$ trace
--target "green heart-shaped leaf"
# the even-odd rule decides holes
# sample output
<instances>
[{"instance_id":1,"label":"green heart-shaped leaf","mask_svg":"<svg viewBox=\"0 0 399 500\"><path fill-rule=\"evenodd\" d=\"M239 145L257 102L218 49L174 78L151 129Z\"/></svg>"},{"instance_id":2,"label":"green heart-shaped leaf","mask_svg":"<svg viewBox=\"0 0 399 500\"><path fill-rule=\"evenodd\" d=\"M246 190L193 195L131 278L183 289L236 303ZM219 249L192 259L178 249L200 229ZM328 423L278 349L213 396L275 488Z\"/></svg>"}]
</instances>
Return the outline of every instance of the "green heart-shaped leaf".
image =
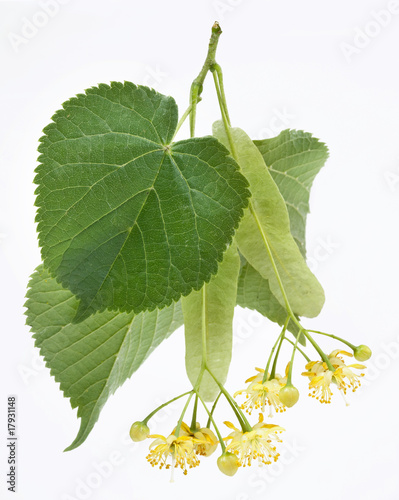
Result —
<instances>
[{"instance_id":1,"label":"green heart-shaped leaf","mask_svg":"<svg viewBox=\"0 0 399 500\"><path fill-rule=\"evenodd\" d=\"M327 146L309 133L299 130L284 130L278 136L273 138L253 141L261 153L267 167L285 201L289 216L291 232L303 256L306 257L306 217L310 210L309 205L310 190L316 176L325 163L329 155Z\"/></svg>"},{"instance_id":2,"label":"green heart-shaped leaf","mask_svg":"<svg viewBox=\"0 0 399 500\"><path fill-rule=\"evenodd\" d=\"M172 144L178 113L175 101L150 89L126 82L94 87L64 103L63 108L54 115L41 140L39 164L36 175L39 237L44 264L53 276L81 300L75 321L80 321L96 311L110 309L137 313L168 305L202 286L217 270L218 265L248 202L247 182L226 149L213 137L194 138Z\"/></svg>"},{"instance_id":3,"label":"green heart-shaped leaf","mask_svg":"<svg viewBox=\"0 0 399 500\"><path fill-rule=\"evenodd\" d=\"M157 346L183 323L180 301L160 310L141 312L136 316L132 313L121 313L109 311L98 313L77 324L72 322L78 308L78 300L70 291L64 290L41 264L30 279L26 305L27 323L34 333L35 343L65 396L69 398L73 408L78 407L78 415L81 419L81 425L78 434L68 450L78 447L87 437L98 419L102 408L110 395L132 375Z\"/></svg>"}]
</instances>

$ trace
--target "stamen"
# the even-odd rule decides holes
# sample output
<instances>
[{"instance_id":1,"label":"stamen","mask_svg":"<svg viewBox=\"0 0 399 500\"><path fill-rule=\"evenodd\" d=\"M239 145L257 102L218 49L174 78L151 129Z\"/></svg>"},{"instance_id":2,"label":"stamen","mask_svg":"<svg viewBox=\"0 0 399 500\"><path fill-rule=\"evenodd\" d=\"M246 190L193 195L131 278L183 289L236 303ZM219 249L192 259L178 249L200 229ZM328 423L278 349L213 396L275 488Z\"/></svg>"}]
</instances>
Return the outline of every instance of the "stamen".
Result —
<instances>
[{"instance_id":1,"label":"stamen","mask_svg":"<svg viewBox=\"0 0 399 500\"><path fill-rule=\"evenodd\" d=\"M347 399L343 390L339 390L339 391L343 398L346 405L347 406L351 405L350 404Z\"/></svg>"},{"instance_id":2,"label":"stamen","mask_svg":"<svg viewBox=\"0 0 399 500\"><path fill-rule=\"evenodd\" d=\"M172 455L172 459L171 474L170 483L173 483L174 481L174 477L175 461L175 457L176 456Z\"/></svg>"}]
</instances>

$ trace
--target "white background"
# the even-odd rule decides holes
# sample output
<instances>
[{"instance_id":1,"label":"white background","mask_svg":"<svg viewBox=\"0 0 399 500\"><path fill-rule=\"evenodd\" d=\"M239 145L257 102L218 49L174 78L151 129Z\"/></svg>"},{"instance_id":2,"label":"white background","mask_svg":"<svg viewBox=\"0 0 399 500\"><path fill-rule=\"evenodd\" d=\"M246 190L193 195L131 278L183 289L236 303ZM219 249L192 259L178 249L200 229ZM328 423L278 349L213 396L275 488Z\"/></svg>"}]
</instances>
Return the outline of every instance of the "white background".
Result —
<instances>
[{"instance_id":1,"label":"white background","mask_svg":"<svg viewBox=\"0 0 399 500\"><path fill-rule=\"evenodd\" d=\"M377 14L394 5L386 0L361 0L325 2L318 0L203 0L136 0L56 0L51 17L44 14L46 2L0 1L1 94L0 175L1 320L2 324L0 431L1 461L0 497L31 500L118 499L122 500L185 499L255 500L262 498L330 499L396 500L399 496L398 470L399 436L397 431L399 356L398 293L399 117L398 86L399 4L394 1L395 14ZM295 382L302 392L299 404L274 420L285 427L281 461L270 467L241 469L234 478L224 477L216 468L216 455L202 461L201 466L169 484L169 472L152 469L145 459L149 442L134 445L126 438L131 422L144 417L154 406L187 388L182 330L160 346L139 371L108 402L88 440L75 451L63 453L78 431L76 414L40 361L22 314L27 279L40 261L34 222L34 177L38 139L53 113L71 96L99 82L131 80L174 96L181 112L186 108L190 83L199 71L205 56L211 25L217 18L223 29L217 57L224 70L227 95L233 125L243 127L253 138L269 137L288 127L308 130L328 144L332 156L314 183L307 232L309 264L325 288L327 300L321 316L304 324L346 337L356 344L368 343L374 351L362 388L350 398L349 408L336 393L330 406L308 399L301 358L297 357ZM252 312L237 309L233 360L227 386L234 393L257 366L262 366L278 329ZM18 494L8 496L5 487L6 395L18 396ZM197 134L208 134L219 112L209 76L198 111ZM180 413L178 404L152 424L152 432L169 433ZM233 418L226 406L216 414L220 421ZM324 342L327 351L338 346L333 342ZM27 30L27 22L41 26Z\"/></svg>"}]
</instances>

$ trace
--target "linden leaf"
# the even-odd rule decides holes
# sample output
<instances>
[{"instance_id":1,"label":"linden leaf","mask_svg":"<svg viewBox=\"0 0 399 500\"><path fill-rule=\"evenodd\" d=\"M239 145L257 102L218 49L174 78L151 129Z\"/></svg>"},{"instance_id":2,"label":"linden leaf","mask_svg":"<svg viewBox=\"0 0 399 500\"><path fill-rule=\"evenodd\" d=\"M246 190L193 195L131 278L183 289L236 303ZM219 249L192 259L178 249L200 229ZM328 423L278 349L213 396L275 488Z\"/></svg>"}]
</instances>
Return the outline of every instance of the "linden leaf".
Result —
<instances>
[{"instance_id":1,"label":"linden leaf","mask_svg":"<svg viewBox=\"0 0 399 500\"><path fill-rule=\"evenodd\" d=\"M240 266L240 259L235 245L231 245L225 254L217 275L213 277L209 283L204 285L200 291L196 291L181 299L184 320L186 351L186 371L191 382L194 386L201 368L202 360L202 337L204 333L206 341L206 353L207 365L222 385L226 380L231 358L233 329L232 324L236 302L237 282ZM219 392L219 388L209 373L205 372L200 387L200 394L207 401L213 401Z\"/></svg>"},{"instance_id":2,"label":"linden leaf","mask_svg":"<svg viewBox=\"0 0 399 500\"><path fill-rule=\"evenodd\" d=\"M249 181L252 198L250 208L247 210L236 234L236 241L239 249L245 258L260 274L263 278L269 281L270 289L281 305L285 307L285 301L267 249L269 247L278 271L290 305L294 313L301 316L313 317L318 315L324 303L324 293L320 284L307 266L291 233L288 213L284 200L270 174L259 151L248 136L241 129L233 128L231 132L239 163L243 173ZM214 126L214 134L224 145L229 146L222 122L216 122Z\"/></svg>"},{"instance_id":3,"label":"linden leaf","mask_svg":"<svg viewBox=\"0 0 399 500\"><path fill-rule=\"evenodd\" d=\"M218 265L248 202L247 182L226 149L213 137L194 138L171 144L176 129L178 113L175 101L146 87L113 82L110 86L101 84L67 101L44 130L45 134L41 139L39 164L35 181L38 185L36 203L39 238L44 264L53 276L81 300L75 321L80 321L97 311L107 309L139 312L165 306L199 288L216 273Z\"/></svg>"},{"instance_id":4,"label":"linden leaf","mask_svg":"<svg viewBox=\"0 0 399 500\"><path fill-rule=\"evenodd\" d=\"M284 130L275 138L253 141L261 153L268 169L285 201L289 215L291 232L303 256L306 257L306 218L309 211L309 199L311 186L317 174L325 163L329 155L327 146L309 133L296 130Z\"/></svg>"},{"instance_id":5,"label":"linden leaf","mask_svg":"<svg viewBox=\"0 0 399 500\"><path fill-rule=\"evenodd\" d=\"M27 323L34 333L35 343L65 396L69 398L72 408L78 407L78 415L81 419L80 429L74 441L66 450L74 449L83 443L99 418L100 411L111 394L131 376L158 345L183 323L180 301L160 310L148 311L137 314L106 311L95 314L77 325L72 322L78 308L78 299L67 289L63 289L41 264L32 276L29 285L26 306Z\"/></svg>"}]
</instances>

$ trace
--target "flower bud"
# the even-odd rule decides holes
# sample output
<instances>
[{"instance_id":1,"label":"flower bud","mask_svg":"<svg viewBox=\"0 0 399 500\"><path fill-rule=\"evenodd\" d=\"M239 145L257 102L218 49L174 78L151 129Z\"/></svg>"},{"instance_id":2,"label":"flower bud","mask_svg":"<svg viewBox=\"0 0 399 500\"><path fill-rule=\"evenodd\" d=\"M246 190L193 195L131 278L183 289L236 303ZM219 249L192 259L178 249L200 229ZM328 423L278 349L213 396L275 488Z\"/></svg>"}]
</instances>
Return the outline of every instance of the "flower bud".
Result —
<instances>
[{"instance_id":1,"label":"flower bud","mask_svg":"<svg viewBox=\"0 0 399 500\"><path fill-rule=\"evenodd\" d=\"M297 388L292 385L286 385L280 389L279 394L279 398L280 400L285 406L290 407L294 406L297 402L299 398L299 392Z\"/></svg>"},{"instance_id":2,"label":"flower bud","mask_svg":"<svg viewBox=\"0 0 399 500\"><path fill-rule=\"evenodd\" d=\"M217 464L220 471L224 474L228 476L234 476L238 469L238 459L236 455L232 453L225 451L217 460Z\"/></svg>"},{"instance_id":3,"label":"flower bud","mask_svg":"<svg viewBox=\"0 0 399 500\"><path fill-rule=\"evenodd\" d=\"M362 362L367 360L371 357L372 353L371 349L368 346L364 345L360 345L355 348L354 352L354 356L357 361L361 361Z\"/></svg>"},{"instance_id":4,"label":"flower bud","mask_svg":"<svg viewBox=\"0 0 399 500\"><path fill-rule=\"evenodd\" d=\"M130 429L130 435L131 439L135 442L143 441L145 439L149 436L150 431L147 425L142 422L137 421L133 423Z\"/></svg>"}]
</instances>

